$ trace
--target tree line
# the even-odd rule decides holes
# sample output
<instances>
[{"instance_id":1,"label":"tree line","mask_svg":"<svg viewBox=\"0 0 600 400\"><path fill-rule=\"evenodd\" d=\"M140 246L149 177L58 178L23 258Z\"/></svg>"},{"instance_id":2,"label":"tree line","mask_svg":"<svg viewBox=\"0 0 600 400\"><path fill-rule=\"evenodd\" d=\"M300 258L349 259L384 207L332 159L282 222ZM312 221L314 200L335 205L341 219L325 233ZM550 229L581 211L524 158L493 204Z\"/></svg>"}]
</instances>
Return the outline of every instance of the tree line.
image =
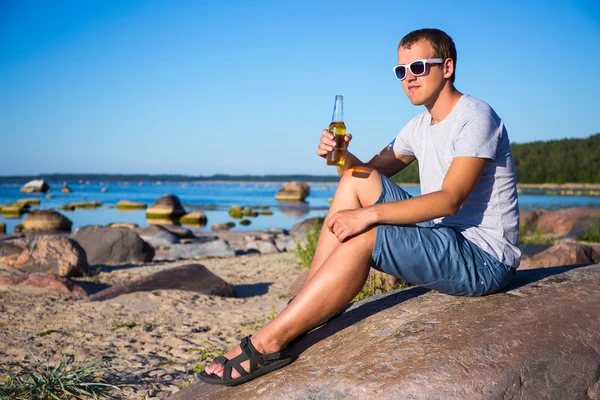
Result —
<instances>
[{"instance_id":1,"label":"tree line","mask_svg":"<svg viewBox=\"0 0 600 400\"><path fill-rule=\"evenodd\" d=\"M542 141L511 145L516 171L518 183L600 183L600 132L585 139L569 139ZM278 175L228 175L222 174L207 176L200 176L161 174L150 175L146 174L42 174L35 176L0 176L0 181L25 182L34 179L43 179L53 182L71 182L80 180L95 182L135 181L150 182L160 181L167 182L214 181L240 181L283 182L295 180L317 182L336 182L340 179L337 175L323 176L302 174ZM416 160L401 172L392 177L392 181L407 183L419 183L418 163Z\"/></svg>"},{"instance_id":2,"label":"tree line","mask_svg":"<svg viewBox=\"0 0 600 400\"><path fill-rule=\"evenodd\" d=\"M553 183L557 184L570 183L600 183L600 132L585 139L568 139L545 141L541 141L519 144L515 143L511 144L518 183ZM419 183L418 163L415 161L391 179L396 182L413 183Z\"/></svg>"}]
</instances>

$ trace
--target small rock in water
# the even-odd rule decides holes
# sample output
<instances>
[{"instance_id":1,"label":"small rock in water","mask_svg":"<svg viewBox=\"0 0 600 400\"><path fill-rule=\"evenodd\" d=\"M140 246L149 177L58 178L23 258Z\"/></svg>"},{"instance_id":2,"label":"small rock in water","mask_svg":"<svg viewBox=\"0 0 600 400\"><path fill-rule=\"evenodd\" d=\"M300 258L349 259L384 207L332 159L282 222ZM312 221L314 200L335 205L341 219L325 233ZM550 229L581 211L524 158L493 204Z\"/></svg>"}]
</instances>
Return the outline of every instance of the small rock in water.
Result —
<instances>
[{"instance_id":1,"label":"small rock in water","mask_svg":"<svg viewBox=\"0 0 600 400\"><path fill-rule=\"evenodd\" d=\"M41 193L46 192L50 189L47 183L43 179L39 179L37 180L33 180L27 183L20 188L20 191L26 193Z\"/></svg>"}]
</instances>

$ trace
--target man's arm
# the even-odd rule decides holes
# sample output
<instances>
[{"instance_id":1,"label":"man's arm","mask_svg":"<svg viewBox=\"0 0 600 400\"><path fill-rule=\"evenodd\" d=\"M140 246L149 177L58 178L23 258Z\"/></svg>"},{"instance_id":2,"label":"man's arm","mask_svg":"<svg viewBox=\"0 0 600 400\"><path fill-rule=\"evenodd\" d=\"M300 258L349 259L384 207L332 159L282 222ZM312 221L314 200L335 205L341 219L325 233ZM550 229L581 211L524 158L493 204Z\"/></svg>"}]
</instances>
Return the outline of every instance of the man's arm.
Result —
<instances>
[{"instance_id":1,"label":"man's arm","mask_svg":"<svg viewBox=\"0 0 600 400\"><path fill-rule=\"evenodd\" d=\"M476 184L487 161L486 159L473 157L457 157L452 162L442 184L442 189L438 191L399 202L395 202L371 206L375 215L373 224L411 224L430 220L442 217L455 215L472 191Z\"/></svg>"},{"instance_id":2,"label":"man's arm","mask_svg":"<svg viewBox=\"0 0 600 400\"><path fill-rule=\"evenodd\" d=\"M472 157L456 157L452 162L443 182L441 190L417 197L401 201L379 204L356 209L339 211L327 222L329 230L334 233L340 242L349 237L363 232L370 226L378 224L412 224L446 216L455 215L473 190L485 166L487 159Z\"/></svg>"},{"instance_id":3,"label":"man's arm","mask_svg":"<svg viewBox=\"0 0 600 400\"><path fill-rule=\"evenodd\" d=\"M403 155L395 152L394 151L391 144L388 145L373 157L367 164L389 178L401 171L416 159L414 156Z\"/></svg>"}]
</instances>

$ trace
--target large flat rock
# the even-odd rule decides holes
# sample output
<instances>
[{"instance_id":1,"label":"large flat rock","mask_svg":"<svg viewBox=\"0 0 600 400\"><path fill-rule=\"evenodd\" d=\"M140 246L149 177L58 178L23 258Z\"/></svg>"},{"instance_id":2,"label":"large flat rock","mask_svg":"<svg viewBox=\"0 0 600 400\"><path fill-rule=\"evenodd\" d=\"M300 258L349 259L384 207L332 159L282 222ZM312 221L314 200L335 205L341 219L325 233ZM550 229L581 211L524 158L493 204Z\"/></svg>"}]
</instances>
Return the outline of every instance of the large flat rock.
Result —
<instances>
[{"instance_id":1,"label":"large flat rock","mask_svg":"<svg viewBox=\"0 0 600 400\"><path fill-rule=\"evenodd\" d=\"M415 287L375 296L354 305L338 318L310 334L289 349L298 359L287 367L238 387L222 387L197 382L171 397L178 400L207 399L369 399L600 399L600 264L583 267L554 267L517 272L512 283L503 293L477 298L455 297Z\"/></svg>"}]
</instances>

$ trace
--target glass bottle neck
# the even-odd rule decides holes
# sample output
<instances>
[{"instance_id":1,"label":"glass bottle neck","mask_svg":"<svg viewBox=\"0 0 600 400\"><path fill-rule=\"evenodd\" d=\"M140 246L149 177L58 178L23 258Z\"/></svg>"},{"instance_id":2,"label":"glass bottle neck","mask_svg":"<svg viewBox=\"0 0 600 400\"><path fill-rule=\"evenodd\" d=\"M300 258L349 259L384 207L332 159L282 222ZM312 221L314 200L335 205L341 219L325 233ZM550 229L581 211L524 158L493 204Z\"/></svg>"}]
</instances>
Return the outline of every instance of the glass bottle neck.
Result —
<instances>
[{"instance_id":1,"label":"glass bottle neck","mask_svg":"<svg viewBox=\"0 0 600 400\"><path fill-rule=\"evenodd\" d=\"M343 122L343 96L341 95L336 95L334 105L332 120L332 122Z\"/></svg>"}]
</instances>

